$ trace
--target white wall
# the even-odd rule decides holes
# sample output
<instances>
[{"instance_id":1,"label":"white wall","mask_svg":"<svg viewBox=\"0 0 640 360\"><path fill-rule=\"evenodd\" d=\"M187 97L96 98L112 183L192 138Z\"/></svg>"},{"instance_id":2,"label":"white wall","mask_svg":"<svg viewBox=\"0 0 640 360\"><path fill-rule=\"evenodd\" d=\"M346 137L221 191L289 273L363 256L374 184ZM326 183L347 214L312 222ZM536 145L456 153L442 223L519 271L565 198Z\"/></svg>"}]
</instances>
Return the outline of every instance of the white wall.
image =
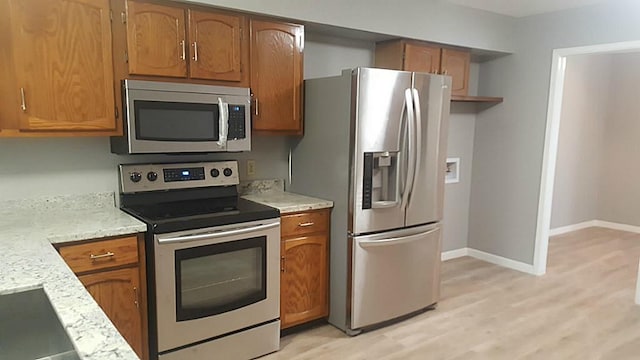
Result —
<instances>
[{"instance_id":1,"label":"white wall","mask_svg":"<svg viewBox=\"0 0 640 360\"><path fill-rule=\"evenodd\" d=\"M529 264L533 262L539 194L552 54L552 49L635 40L640 39L640 1L621 0L577 9L519 19L514 33L517 46L515 54L481 64L480 92L489 95L505 95L505 102L479 114L476 123L469 231L469 246L479 250Z\"/></svg>"},{"instance_id":2,"label":"white wall","mask_svg":"<svg viewBox=\"0 0 640 360\"><path fill-rule=\"evenodd\" d=\"M8 200L67 194L80 194L96 192L117 192L117 164L122 163L161 161L167 162L235 159L240 160L240 175L242 180L247 179L244 159L256 159L256 175L252 177L256 179L269 178L285 178L288 170L288 138L280 136L253 136L252 151L245 153L228 153L193 156L175 155L140 155L126 156L110 154L109 138L44 138L0 139L0 200Z\"/></svg>"},{"instance_id":3,"label":"white wall","mask_svg":"<svg viewBox=\"0 0 640 360\"><path fill-rule=\"evenodd\" d=\"M603 173L602 169L605 149L605 131L611 124L609 93L618 94L617 85L611 86L612 66L612 55L582 55L568 57L565 78L554 189L551 225L551 229L597 219L601 207L599 203Z\"/></svg>"},{"instance_id":4,"label":"white wall","mask_svg":"<svg viewBox=\"0 0 640 360\"><path fill-rule=\"evenodd\" d=\"M612 71L611 84L608 100L608 112L606 122L604 160L602 164L602 181L600 201L599 219L607 221L631 225L640 226L640 160L640 104L639 98L640 90L640 54L622 54L614 55L611 67Z\"/></svg>"}]
</instances>

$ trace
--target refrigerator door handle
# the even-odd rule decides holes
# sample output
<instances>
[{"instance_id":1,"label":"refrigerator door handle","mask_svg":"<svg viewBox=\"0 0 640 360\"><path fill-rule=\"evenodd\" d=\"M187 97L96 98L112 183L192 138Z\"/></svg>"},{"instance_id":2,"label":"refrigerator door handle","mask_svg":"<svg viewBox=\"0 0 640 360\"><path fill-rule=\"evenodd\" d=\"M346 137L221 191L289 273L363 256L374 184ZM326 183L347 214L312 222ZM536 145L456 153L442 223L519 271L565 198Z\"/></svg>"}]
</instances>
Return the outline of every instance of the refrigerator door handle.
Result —
<instances>
[{"instance_id":1,"label":"refrigerator door handle","mask_svg":"<svg viewBox=\"0 0 640 360\"><path fill-rule=\"evenodd\" d=\"M413 185L412 185L410 194L408 195L411 197L416 183L421 170L421 166L422 140L422 125L421 106L420 102L419 93L416 88L411 88L412 92L415 109L415 123L416 137L415 165ZM411 201L411 198L408 199Z\"/></svg>"},{"instance_id":2,"label":"refrigerator door handle","mask_svg":"<svg viewBox=\"0 0 640 360\"><path fill-rule=\"evenodd\" d=\"M430 234L440 230L440 227L435 227L427 231L409 236L401 237L397 237L381 240L359 240L358 243L361 247L365 248L370 247L384 246L388 246L411 242Z\"/></svg>"},{"instance_id":3,"label":"refrigerator door handle","mask_svg":"<svg viewBox=\"0 0 640 360\"><path fill-rule=\"evenodd\" d=\"M413 186L415 171L415 158L416 154L415 143L415 117L413 101L413 95L411 89L405 89L405 105L407 110L408 140L408 168L402 195L401 207L404 211L407 205L409 195Z\"/></svg>"}]
</instances>

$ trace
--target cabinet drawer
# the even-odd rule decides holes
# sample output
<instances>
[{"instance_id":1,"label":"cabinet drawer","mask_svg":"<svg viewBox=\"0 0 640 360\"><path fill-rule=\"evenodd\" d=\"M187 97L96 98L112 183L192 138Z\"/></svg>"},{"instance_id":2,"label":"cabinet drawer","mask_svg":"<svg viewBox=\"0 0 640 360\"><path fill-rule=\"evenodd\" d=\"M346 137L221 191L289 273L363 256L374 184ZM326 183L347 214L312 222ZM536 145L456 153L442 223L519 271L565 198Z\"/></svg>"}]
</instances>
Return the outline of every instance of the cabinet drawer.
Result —
<instances>
[{"instance_id":1,"label":"cabinet drawer","mask_svg":"<svg viewBox=\"0 0 640 360\"><path fill-rule=\"evenodd\" d=\"M283 215L281 218L281 235L283 238L293 236L318 232L326 231L328 224L328 210L321 210L319 211L315 211L305 212L287 215Z\"/></svg>"},{"instance_id":2,"label":"cabinet drawer","mask_svg":"<svg viewBox=\"0 0 640 360\"><path fill-rule=\"evenodd\" d=\"M67 264L76 274L96 270L115 267L130 264L134 264L138 262L137 236L130 236L121 238L84 243L62 247L58 251Z\"/></svg>"}]
</instances>

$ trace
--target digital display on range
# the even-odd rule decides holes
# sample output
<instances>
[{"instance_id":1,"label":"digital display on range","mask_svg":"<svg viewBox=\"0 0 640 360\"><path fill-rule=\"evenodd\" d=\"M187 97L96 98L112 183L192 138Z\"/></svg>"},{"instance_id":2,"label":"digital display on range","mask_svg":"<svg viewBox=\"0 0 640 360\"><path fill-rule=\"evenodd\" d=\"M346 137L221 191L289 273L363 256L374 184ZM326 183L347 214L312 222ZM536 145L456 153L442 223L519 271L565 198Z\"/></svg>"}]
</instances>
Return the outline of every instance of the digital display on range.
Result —
<instances>
[{"instance_id":1,"label":"digital display on range","mask_svg":"<svg viewBox=\"0 0 640 360\"><path fill-rule=\"evenodd\" d=\"M205 176L204 167L197 167L195 168L187 168L167 169L163 169L164 181L167 182L185 181L200 180L204 180Z\"/></svg>"}]
</instances>

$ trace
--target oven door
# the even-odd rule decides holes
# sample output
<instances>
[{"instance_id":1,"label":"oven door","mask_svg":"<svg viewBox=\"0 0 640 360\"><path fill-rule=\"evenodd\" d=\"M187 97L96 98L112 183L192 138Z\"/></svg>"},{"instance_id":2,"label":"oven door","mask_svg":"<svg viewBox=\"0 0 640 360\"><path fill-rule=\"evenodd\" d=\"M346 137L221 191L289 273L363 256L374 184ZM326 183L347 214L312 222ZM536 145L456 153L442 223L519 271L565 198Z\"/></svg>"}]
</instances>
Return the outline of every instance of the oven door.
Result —
<instances>
[{"instance_id":1,"label":"oven door","mask_svg":"<svg viewBox=\"0 0 640 360\"><path fill-rule=\"evenodd\" d=\"M269 219L260 221L158 235L154 236L158 349L159 353L279 319L279 287L280 219Z\"/></svg>"}]
</instances>

